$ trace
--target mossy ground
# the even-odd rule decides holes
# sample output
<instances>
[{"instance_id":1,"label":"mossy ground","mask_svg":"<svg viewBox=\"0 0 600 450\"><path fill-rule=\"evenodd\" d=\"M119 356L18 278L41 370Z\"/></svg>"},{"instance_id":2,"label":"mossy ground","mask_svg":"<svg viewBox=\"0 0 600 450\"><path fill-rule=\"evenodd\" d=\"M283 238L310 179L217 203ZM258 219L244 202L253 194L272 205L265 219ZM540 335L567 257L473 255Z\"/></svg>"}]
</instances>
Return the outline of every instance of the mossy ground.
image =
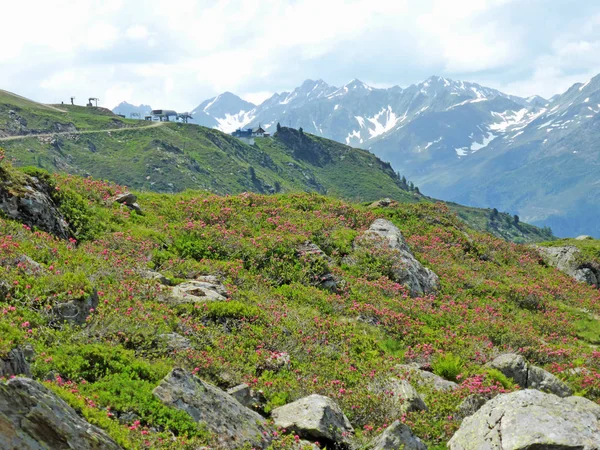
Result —
<instances>
[{"instance_id":1,"label":"mossy ground","mask_svg":"<svg viewBox=\"0 0 600 450\"><path fill-rule=\"evenodd\" d=\"M454 416L456 406L471 392L493 395L516 387L483 366L502 351L518 351L568 382L577 392L596 401L600 398L600 354L595 348L600 310L600 292L542 264L535 250L468 229L443 203L400 204L397 208L376 210L315 194L242 195L222 196L192 190L174 194L138 193L143 216L109 200L124 187L87 178L57 175L52 178L66 205L77 240L63 241L10 220L0 219L0 350L4 354L17 345L31 344L37 353L31 369L37 379L50 378L48 385L92 422L107 430L125 448L195 448L212 440L208 433L182 413L157 405L150 392L173 366L184 367L224 389L243 381L265 394L268 410L315 392L335 398L354 425L358 442L366 442L398 417L431 446L444 445L460 424ZM353 240L378 217L386 217L399 226L418 259L440 276L441 290L435 295L410 299L405 288L386 277L391 263L386 254L355 253L355 264L347 264ZM427 364L461 384L457 391L442 393L419 387L430 410L393 417L386 394L374 394L367 388L373 381L396 373L395 364L415 361ZM151 268L178 282L200 275L217 275L223 280L232 297L226 302L173 305L162 302L164 286L138 276L141 268ZM50 309L56 303L87 294L96 288L101 302L84 327L50 327ZM297 256L296 246L308 239L318 245L334 260L327 268L345 282L337 294L317 287L325 263ZM175 331L192 341L192 348L174 353L160 343L159 335ZM11 262L25 254L43 266L42 273ZM275 369L272 360L283 351L290 356L290 368ZM274 448L290 447L293 435L278 436ZM129 411L137 417L122 424L116 418ZM584 322L579 313L589 311Z\"/></svg>"}]
</instances>

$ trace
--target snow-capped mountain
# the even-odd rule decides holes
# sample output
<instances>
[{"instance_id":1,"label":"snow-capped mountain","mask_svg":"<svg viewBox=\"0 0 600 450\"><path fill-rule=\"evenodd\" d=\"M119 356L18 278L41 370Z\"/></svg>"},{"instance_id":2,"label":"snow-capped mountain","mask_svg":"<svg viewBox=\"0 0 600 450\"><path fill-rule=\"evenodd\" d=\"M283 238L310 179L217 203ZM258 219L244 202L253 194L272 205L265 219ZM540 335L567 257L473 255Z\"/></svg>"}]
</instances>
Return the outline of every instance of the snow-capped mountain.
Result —
<instances>
[{"instance_id":1,"label":"snow-capped mountain","mask_svg":"<svg viewBox=\"0 0 600 450\"><path fill-rule=\"evenodd\" d=\"M123 101L112 110L115 114L119 114L123 115L128 118L130 118L132 113L136 113L139 114L141 119L142 119L151 112L152 109L151 106L142 104L138 106L131 104L127 102Z\"/></svg>"},{"instance_id":2,"label":"snow-capped mountain","mask_svg":"<svg viewBox=\"0 0 600 450\"><path fill-rule=\"evenodd\" d=\"M189 122L212 128L216 128L224 132L230 133L253 120L251 113L256 106L229 92L226 92L216 97L206 100L191 111L193 119Z\"/></svg>"},{"instance_id":3,"label":"snow-capped mountain","mask_svg":"<svg viewBox=\"0 0 600 450\"><path fill-rule=\"evenodd\" d=\"M239 127L261 126L268 131L274 132L277 123L372 151L420 187L423 193L439 198L482 207L494 207L519 215L524 220L539 225L550 225L558 235L589 234L600 236L600 75L584 84L578 83L565 92L547 100L539 96L522 98L474 83L433 76L420 83L406 87L374 88L356 79L340 87L331 86L322 80L307 80L293 91L275 94L259 105L246 102L233 94L226 93L204 102L192 111L195 123L229 132Z\"/></svg>"}]
</instances>

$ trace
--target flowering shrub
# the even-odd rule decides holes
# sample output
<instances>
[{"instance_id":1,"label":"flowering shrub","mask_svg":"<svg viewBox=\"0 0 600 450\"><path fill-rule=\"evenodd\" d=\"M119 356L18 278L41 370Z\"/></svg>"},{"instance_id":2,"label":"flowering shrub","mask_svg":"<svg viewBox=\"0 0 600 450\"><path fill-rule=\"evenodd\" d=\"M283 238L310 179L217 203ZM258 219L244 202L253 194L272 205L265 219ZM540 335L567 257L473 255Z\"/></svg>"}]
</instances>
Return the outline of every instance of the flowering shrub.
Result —
<instances>
[{"instance_id":1,"label":"flowering shrub","mask_svg":"<svg viewBox=\"0 0 600 450\"><path fill-rule=\"evenodd\" d=\"M313 194L213 196L199 191L170 195L139 193L143 217L109 201L125 187L71 176L51 176L79 234L67 242L0 217L0 357L16 346L32 345L36 354L32 367L35 377L52 379L47 384L91 421L109 432L125 448L194 448L214 444L210 435L183 413L158 405L150 392L172 367L183 367L224 389L245 382L265 397L264 412L315 392L335 399L356 428L356 442L366 443L398 418L431 446L444 445L460 424L455 409L465 397L473 392L491 397L517 388L510 379L483 366L502 352L515 351L566 381L576 391L596 401L600 398L600 354L593 346L599 338L596 318L600 313L600 292L542 264L533 250L466 229L445 206L437 204L401 205L397 208L376 211ZM410 298L407 288L390 279L390 270L401 270L391 252L372 252L360 245L361 235L375 218L386 216L400 228L417 259L440 275L441 289L434 295ZM426 386L415 386L425 397L429 410L397 415L384 394L369 389L374 381L397 373L397 364L416 363L460 384L456 391L434 392ZM228 301L174 305L164 301L166 288L157 281L141 278L141 269L157 269L174 284L203 275L218 275L230 293ZM51 327L54 305L90 295L96 289L99 302L84 326ZM189 340L189 347L174 349L162 343L160 336L174 332ZM307 240L318 244L328 258L298 254L298 246ZM291 448L296 442L294 434L278 429L273 448ZM336 290L323 289L318 281L328 272L340 281ZM40 267L20 259L25 254Z\"/></svg>"}]
</instances>

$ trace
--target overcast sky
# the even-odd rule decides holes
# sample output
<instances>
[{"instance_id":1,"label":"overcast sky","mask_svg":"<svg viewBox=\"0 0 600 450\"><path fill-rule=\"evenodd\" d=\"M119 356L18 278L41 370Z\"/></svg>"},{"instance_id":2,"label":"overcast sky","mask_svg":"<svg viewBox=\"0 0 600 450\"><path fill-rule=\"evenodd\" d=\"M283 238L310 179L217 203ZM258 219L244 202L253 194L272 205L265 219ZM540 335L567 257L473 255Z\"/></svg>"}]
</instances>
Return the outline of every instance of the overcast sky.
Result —
<instances>
[{"instance_id":1,"label":"overcast sky","mask_svg":"<svg viewBox=\"0 0 600 450\"><path fill-rule=\"evenodd\" d=\"M538 94L549 97L600 73L600 0L257 0L221 1L45 0L0 1L2 36L0 43L0 87L43 102L60 103L75 94L77 103L84 104L88 97L99 97L101 105L111 108L123 100L136 104L145 103L157 108L192 109L203 100L228 90L257 103L273 93L292 89L308 78L321 79L338 87L356 77L375 87L408 86L435 74L455 79L473 81L521 96Z\"/></svg>"}]
</instances>

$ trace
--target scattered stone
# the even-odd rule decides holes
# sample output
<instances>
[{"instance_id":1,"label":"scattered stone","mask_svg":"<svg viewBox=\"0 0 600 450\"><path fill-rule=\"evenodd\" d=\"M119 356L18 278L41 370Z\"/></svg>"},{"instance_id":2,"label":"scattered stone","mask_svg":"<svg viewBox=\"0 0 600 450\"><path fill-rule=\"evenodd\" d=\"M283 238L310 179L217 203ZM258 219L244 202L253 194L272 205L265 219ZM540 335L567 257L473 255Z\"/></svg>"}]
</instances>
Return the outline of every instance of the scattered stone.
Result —
<instances>
[{"instance_id":1,"label":"scattered stone","mask_svg":"<svg viewBox=\"0 0 600 450\"><path fill-rule=\"evenodd\" d=\"M158 272L147 269L143 269L138 271L139 276L144 279L153 280L154 280L166 286L170 286L171 284L170 280L160 273Z\"/></svg>"},{"instance_id":2,"label":"scattered stone","mask_svg":"<svg viewBox=\"0 0 600 450\"><path fill-rule=\"evenodd\" d=\"M463 419L476 413L489 399L479 394L472 394L465 398L461 404L456 408L458 418Z\"/></svg>"},{"instance_id":3,"label":"scattered stone","mask_svg":"<svg viewBox=\"0 0 600 450\"><path fill-rule=\"evenodd\" d=\"M405 241L400 230L390 221L383 219L376 219L363 236L376 247L389 249L396 253L398 262L393 272L393 277L394 281L406 285L409 289L412 296L417 296L434 292L439 287L439 278L434 272L427 268L417 261Z\"/></svg>"},{"instance_id":4,"label":"scattered stone","mask_svg":"<svg viewBox=\"0 0 600 450\"><path fill-rule=\"evenodd\" d=\"M573 391L563 382L551 373L539 367L528 364L526 360L520 355L511 353L500 355L487 365L498 370L508 377L512 378L517 384L523 388L535 389L554 394L561 397L567 397L572 395Z\"/></svg>"},{"instance_id":5,"label":"scattered stone","mask_svg":"<svg viewBox=\"0 0 600 450\"><path fill-rule=\"evenodd\" d=\"M595 239L591 236L587 235L581 235L575 238L577 240L591 240Z\"/></svg>"},{"instance_id":6,"label":"scattered stone","mask_svg":"<svg viewBox=\"0 0 600 450\"><path fill-rule=\"evenodd\" d=\"M316 440L325 445L347 444L350 436L354 430L349 421L335 401L327 397L314 394L273 410L272 417L276 426L295 432L302 438L310 440Z\"/></svg>"},{"instance_id":7,"label":"scattered stone","mask_svg":"<svg viewBox=\"0 0 600 450\"><path fill-rule=\"evenodd\" d=\"M169 352L180 352L185 351L192 348L191 341L187 338L177 333L169 333L165 334L162 334L158 336L160 342L164 344Z\"/></svg>"},{"instance_id":8,"label":"scattered stone","mask_svg":"<svg viewBox=\"0 0 600 450\"><path fill-rule=\"evenodd\" d=\"M383 433L372 441L370 448L372 450L395 450L399 449L408 450L427 450L427 446L417 437L413 434L411 429L403 423L397 420L388 427L386 429Z\"/></svg>"},{"instance_id":9,"label":"scattered stone","mask_svg":"<svg viewBox=\"0 0 600 450\"><path fill-rule=\"evenodd\" d=\"M89 423L77 414L69 405L40 383L27 378L14 378L5 383L0 383L0 448L5 449L34 450L61 449L94 450L119 450L120 448L104 431Z\"/></svg>"},{"instance_id":10,"label":"scattered stone","mask_svg":"<svg viewBox=\"0 0 600 450\"><path fill-rule=\"evenodd\" d=\"M116 196L114 200L116 203L123 204L128 205L126 206L131 206L136 203L137 199L137 198L134 194L127 192L126 193L120 194Z\"/></svg>"},{"instance_id":11,"label":"scattered stone","mask_svg":"<svg viewBox=\"0 0 600 450\"><path fill-rule=\"evenodd\" d=\"M271 351L265 360L261 362L257 365L257 369L259 373L261 373L266 370L273 372L278 372L281 370L285 369L289 370L291 367L291 360L290 356L287 352Z\"/></svg>"},{"instance_id":12,"label":"scattered stone","mask_svg":"<svg viewBox=\"0 0 600 450\"><path fill-rule=\"evenodd\" d=\"M297 247L297 257L309 257L312 261L322 259L328 264L332 264L334 261L315 244L309 241L306 241ZM334 292L336 292L340 286L344 283L341 278L333 274L327 269L320 274L316 284L319 287Z\"/></svg>"},{"instance_id":13,"label":"scattered stone","mask_svg":"<svg viewBox=\"0 0 600 450\"><path fill-rule=\"evenodd\" d=\"M385 198L374 202L367 207L372 208L384 208L388 207L393 208L398 206L398 202L389 198Z\"/></svg>"},{"instance_id":14,"label":"scattered stone","mask_svg":"<svg viewBox=\"0 0 600 450\"><path fill-rule=\"evenodd\" d=\"M215 284L208 282L194 280L190 280L171 288L165 299L168 303L176 304L189 303L219 301L224 301L227 299L225 295L227 292L225 287L221 284Z\"/></svg>"},{"instance_id":15,"label":"scattered stone","mask_svg":"<svg viewBox=\"0 0 600 450\"><path fill-rule=\"evenodd\" d=\"M52 322L60 324L66 322L75 325L84 325L92 309L95 310L99 302L98 292L94 289L90 295L63 303L59 303L52 308L53 317Z\"/></svg>"},{"instance_id":16,"label":"scattered stone","mask_svg":"<svg viewBox=\"0 0 600 450\"><path fill-rule=\"evenodd\" d=\"M405 413L414 411L427 410L429 409L422 398L413 386L406 380L391 377L385 380L380 380L373 383L369 386L369 390L378 394L384 394L384 402L389 403L390 415L395 416L400 416Z\"/></svg>"},{"instance_id":17,"label":"scattered stone","mask_svg":"<svg viewBox=\"0 0 600 450\"><path fill-rule=\"evenodd\" d=\"M27 351L22 348L15 348L10 351L6 357L0 359L0 377L10 377L18 375L24 375L31 378L31 371L29 361L32 357L33 349L29 345Z\"/></svg>"},{"instance_id":18,"label":"scattered stone","mask_svg":"<svg viewBox=\"0 0 600 450\"><path fill-rule=\"evenodd\" d=\"M431 372L419 369L417 365L407 365L401 364L396 366L397 369L405 373L409 376L409 380L414 382L420 386L424 386L425 385L430 386L437 391L448 391L456 389L459 385L457 383L447 380Z\"/></svg>"},{"instance_id":19,"label":"scattered stone","mask_svg":"<svg viewBox=\"0 0 600 450\"><path fill-rule=\"evenodd\" d=\"M536 390L524 390L499 395L485 404L473 415L464 419L460 427L448 444L449 450L474 450L478 449L501 450L529 450L533 449L590 450L600 448L600 405L581 397L573 397L561 398L552 394L546 394Z\"/></svg>"},{"instance_id":20,"label":"scattered stone","mask_svg":"<svg viewBox=\"0 0 600 450\"><path fill-rule=\"evenodd\" d=\"M262 448L266 448L271 442L270 433L266 426L265 421L259 414L245 407L232 397L214 386L205 382L183 369L174 369L160 384L153 392L154 396L166 405L185 411L197 422L204 422L208 429L215 435L220 448L232 449L246 446Z\"/></svg>"},{"instance_id":21,"label":"scattered stone","mask_svg":"<svg viewBox=\"0 0 600 450\"><path fill-rule=\"evenodd\" d=\"M48 272L43 266L35 261L31 258L26 255L21 255L14 260L14 265L16 265L24 274L38 276L47 274Z\"/></svg>"},{"instance_id":22,"label":"scattered stone","mask_svg":"<svg viewBox=\"0 0 600 450\"><path fill-rule=\"evenodd\" d=\"M235 399L244 406L253 410L262 411L265 405L266 400L262 392L263 391L253 391L247 384L243 383L228 390L227 393Z\"/></svg>"}]
</instances>

